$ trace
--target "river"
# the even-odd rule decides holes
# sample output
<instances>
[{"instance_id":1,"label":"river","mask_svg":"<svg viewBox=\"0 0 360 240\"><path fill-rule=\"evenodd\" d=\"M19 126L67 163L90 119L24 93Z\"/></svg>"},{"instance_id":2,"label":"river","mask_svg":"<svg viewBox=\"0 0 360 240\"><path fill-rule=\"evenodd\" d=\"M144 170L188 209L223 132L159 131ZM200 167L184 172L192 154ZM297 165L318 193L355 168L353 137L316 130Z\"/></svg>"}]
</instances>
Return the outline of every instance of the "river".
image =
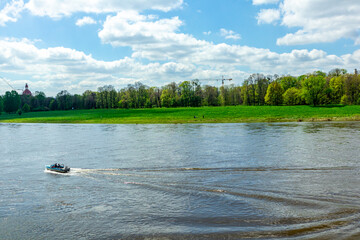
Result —
<instances>
[{"instance_id":1,"label":"river","mask_svg":"<svg viewBox=\"0 0 360 240\"><path fill-rule=\"evenodd\" d=\"M353 239L360 239L360 122L341 122L303 123L192 124L166 125L98 125L46 124L0 124L0 239L238 239L242 238ZM55 174L44 170L44 165L57 162L65 164L72 168L69 174Z\"/></svg>"}]
</instances>

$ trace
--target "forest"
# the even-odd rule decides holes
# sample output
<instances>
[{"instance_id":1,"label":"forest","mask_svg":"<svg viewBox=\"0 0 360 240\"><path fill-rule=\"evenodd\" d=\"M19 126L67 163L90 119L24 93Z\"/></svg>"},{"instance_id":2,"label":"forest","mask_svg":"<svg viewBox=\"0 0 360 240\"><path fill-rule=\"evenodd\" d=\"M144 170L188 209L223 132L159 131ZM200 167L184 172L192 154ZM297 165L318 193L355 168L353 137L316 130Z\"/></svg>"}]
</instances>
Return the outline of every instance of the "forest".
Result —
<instances>
[{"instance_id":1,"label":"forest","mask_svg":"<svg viewBox=\"0 0 360 240\"><path fill-rule=\"evenodd\" d=\"M352 74L343 69L334 69L327 73L319 71L297 77L288 75L284 76L256 74L250 75L239 87L234 84L217 87L206 85L202 86L200 80L185 81L178 83L173 82L161 87L150 87L138 82L131 84L117 91L113 85L107 85L100 87L95 91L87 90L82 94L71 94L66 90L62 90L54 97L47 97L44 92L37 91L32 95L20 95L15 91L7 91L0 99L0 112L21 114L27 112L81 109L152 108L221 106L249 105L254 106L271 105L275 106L308 105L316 106L333 104L352 105L360 105L360 77L356 71Z\"/></svg>"}]
</instances>

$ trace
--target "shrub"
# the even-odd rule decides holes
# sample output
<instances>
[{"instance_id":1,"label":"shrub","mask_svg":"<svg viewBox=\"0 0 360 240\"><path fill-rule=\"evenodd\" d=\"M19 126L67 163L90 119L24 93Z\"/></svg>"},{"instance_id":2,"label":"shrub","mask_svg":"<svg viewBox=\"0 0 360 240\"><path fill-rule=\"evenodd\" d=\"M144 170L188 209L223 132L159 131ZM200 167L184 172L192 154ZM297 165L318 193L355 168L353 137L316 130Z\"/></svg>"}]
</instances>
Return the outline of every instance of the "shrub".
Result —
<instances>
[{"instance_id":1,"label":"shrub","mask_svg":"<svg viewBox=\"0 0 360 240\"><path fill-rule=\"evenodd\" d=\"M22 111L23 109L24 113L30 112L30 107L26 102L23 106Z\"/></svg>"},{"instance_id":2,"label":"shrub","mask_svg":"<svg viewBox=\"0 0 360 240\"><path fill-rule=\"evenodd\" d=\"M301 104L301 90L294 87L290 88L283 94L284 105L297 105Z\"/></svg>"},{"instance_id":3,"label":"shrub","mask_svg":"<svg viewBox=\"0 0 360 240\"><path fill-rule=\"evenodd\" d=\"M343 95L341 99L341 102L339 103L346 105L350 104L349 103L349 100L347 95Z\"/></svg>"},{"instance_id":4,"label":"shrub","mask_svg":"<svg viewBox=\"0 0 360 240\"><path fill-rule=\"evenodd\" d=\"M284 93L282 86L277 82L272 82L268 87L265 99L266 104L271 105L281 105L283 101L283 91Z\"/></svg>"}]
</instances>

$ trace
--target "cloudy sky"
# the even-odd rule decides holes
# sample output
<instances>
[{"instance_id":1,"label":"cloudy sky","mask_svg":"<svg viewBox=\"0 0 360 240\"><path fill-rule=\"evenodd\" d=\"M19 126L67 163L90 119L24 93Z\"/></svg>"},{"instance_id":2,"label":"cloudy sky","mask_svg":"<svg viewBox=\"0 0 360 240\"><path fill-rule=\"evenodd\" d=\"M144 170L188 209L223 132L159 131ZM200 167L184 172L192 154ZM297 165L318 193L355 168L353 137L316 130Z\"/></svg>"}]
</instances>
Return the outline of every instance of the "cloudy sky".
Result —
<instances>
[{"instance_id":1,"label":"cloudy sky","mask_svg":"<svg viewBox=\"0 0 360 240\"><path fill-rule=\"evenodd\" d=\"M149 86L162 86L173 81L177 82L195 79L217 79L223 76L234 79L233 83L239 85L252 73L299 75L317 70L328 71L334 68L344 68L351 72L356 68L360 68L360 0L344 0L339 5L339 0L156 0L0 0L0 76L6 79L16 88L23 88L27 81L32 91L43 91L49 96L53 96L60 91L65 89L72 93L83 93L86 89L95 90L101 86L110 84L119 89L131 83L139 81ZM10 88L0 80L0 95ZM203 80L201 83L220 84Z\"/></svg>"}]
</instances>

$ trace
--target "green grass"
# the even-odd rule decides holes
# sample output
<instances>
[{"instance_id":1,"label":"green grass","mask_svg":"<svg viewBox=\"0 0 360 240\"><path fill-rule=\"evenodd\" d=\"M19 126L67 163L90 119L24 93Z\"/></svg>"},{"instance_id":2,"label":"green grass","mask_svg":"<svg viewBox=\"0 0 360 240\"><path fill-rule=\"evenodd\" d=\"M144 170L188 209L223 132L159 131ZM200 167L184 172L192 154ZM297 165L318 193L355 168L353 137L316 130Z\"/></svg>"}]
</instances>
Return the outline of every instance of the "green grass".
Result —
<instances>
[{"instance_id":1,"label":"green grass","mask_svg":"<svg viewBox=\"0 0 360 240\"><path fill-rule=\"evenodd\" d=\"M23 113L23 115L1 113L0 118L0 122L27 123L97 123L120 124L157 124L180 123L225 123L248 122L280 122L303 121L360 121L360 106L350 106L340 107L336 106L324 107L298 106L231 106L227 107L212 107L190 108L168 108L146 109L108 109L56 111Z\"/></svg>"}]
</instances>

